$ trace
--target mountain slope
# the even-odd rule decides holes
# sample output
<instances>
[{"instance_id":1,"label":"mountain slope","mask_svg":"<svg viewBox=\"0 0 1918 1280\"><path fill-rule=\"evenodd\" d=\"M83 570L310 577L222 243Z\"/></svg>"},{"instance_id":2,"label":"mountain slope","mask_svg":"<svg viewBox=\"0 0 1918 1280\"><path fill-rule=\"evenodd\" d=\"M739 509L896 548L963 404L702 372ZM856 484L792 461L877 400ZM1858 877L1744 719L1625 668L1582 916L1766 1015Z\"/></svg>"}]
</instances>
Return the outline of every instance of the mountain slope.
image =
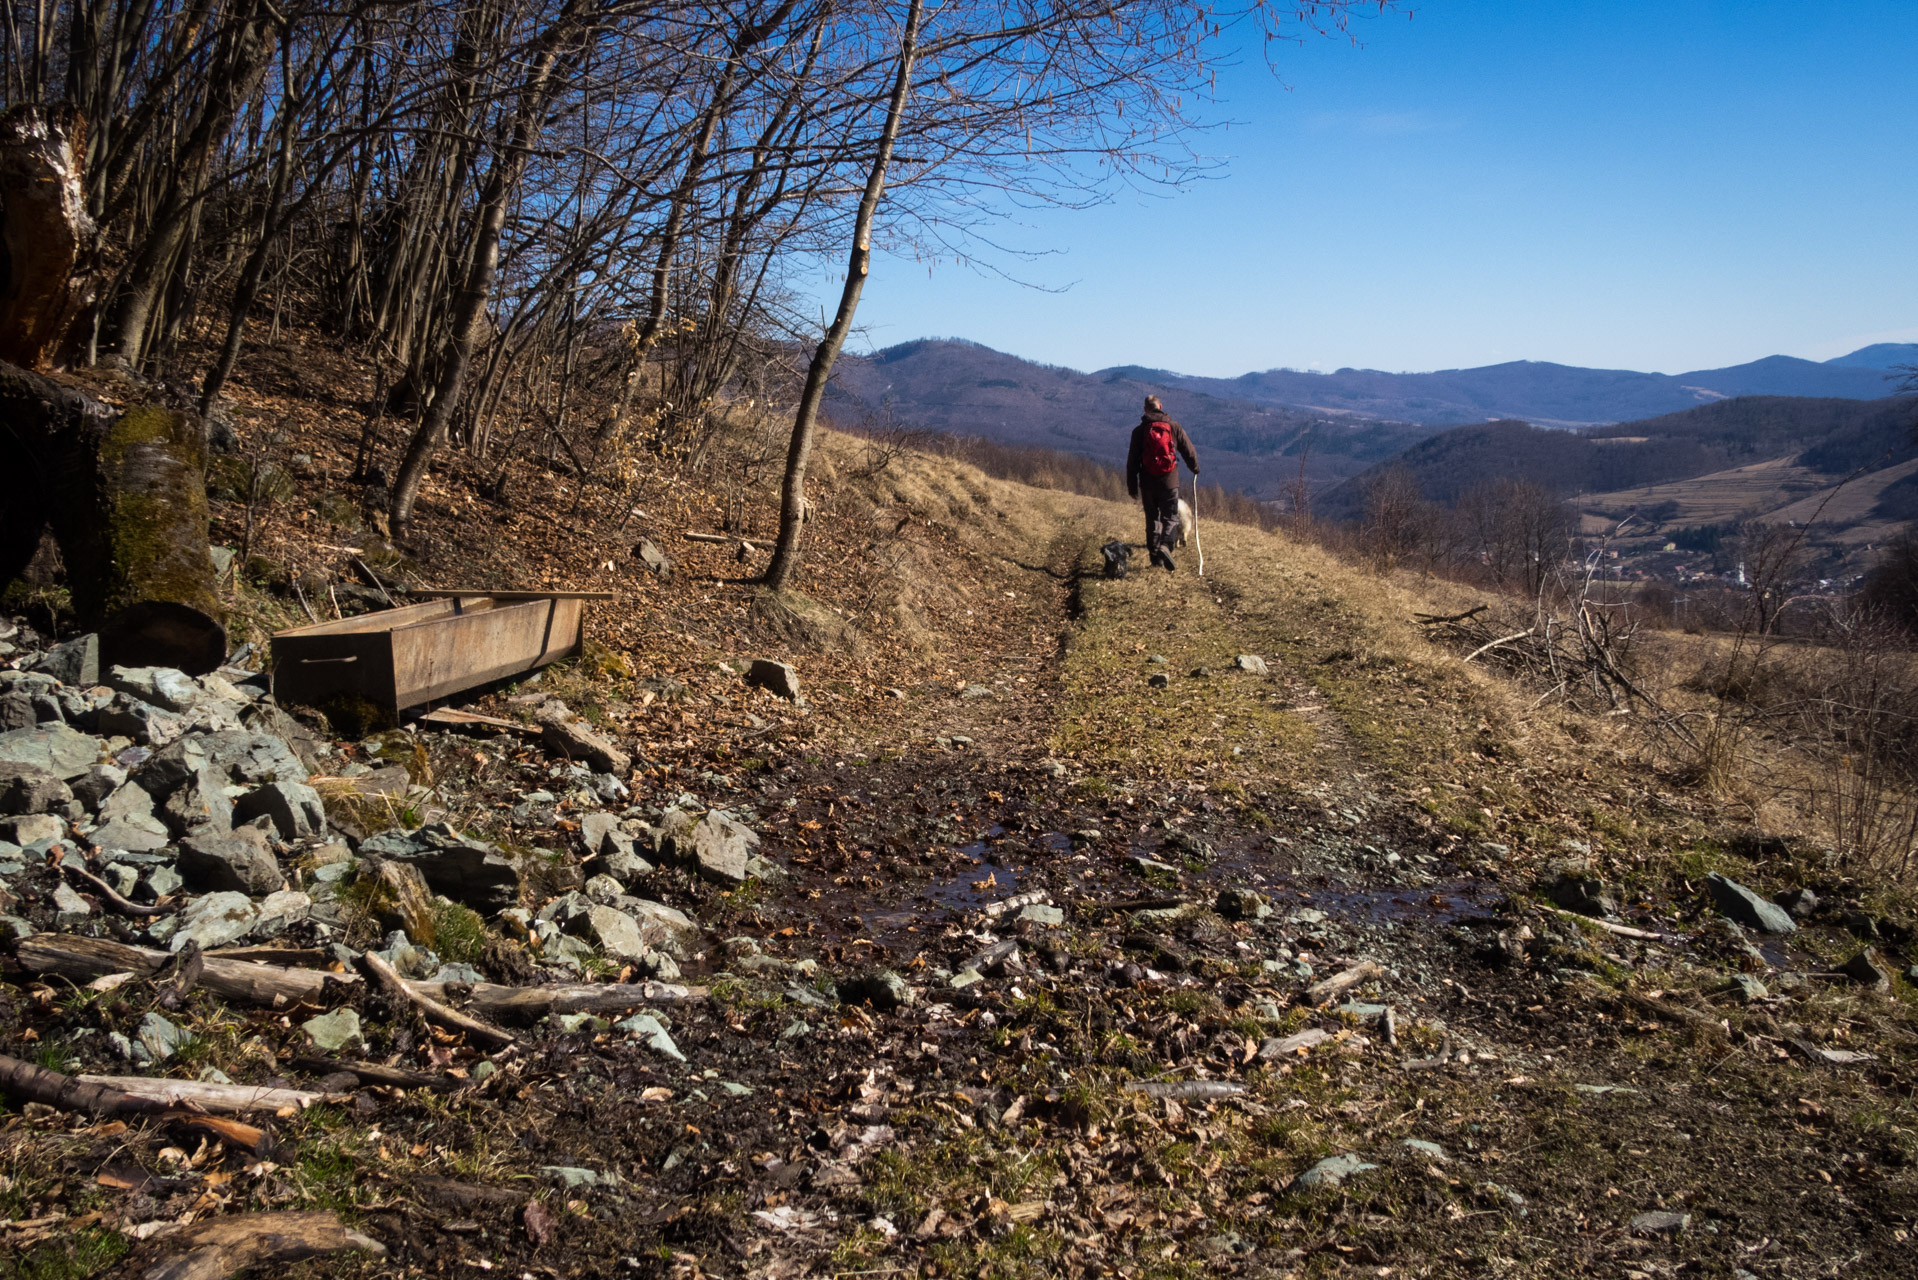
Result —
<instances>
[{"instance_id":1,"label":"mountain slope","mask_svg":"<svg viewBox=\"0 0 1918 1280\"><path fill-rule=\"evenodd\" d=\"M1835 479L1860 470L1872 471L1910 456L1913 402L1904 396L1870 401L1756 396L1737 398L1640 421L1578 431L1555 431L1513 421L1456 428L1429 438L1330 491L1318 501L1318 511L1332 520L1358 517L1367 483L1390 466L1410 469L1427 499L1449 504L1485 478L1528 479L1564 496L1640 489L1733 470L1772 459L1789 458L1813 474Z\"/></svg>"},{"instance_id":2,"label":"mountain slope","mask_svg":"<svg viewBox=\"0 0 1918 1280\"><path fill-rule=\"evenodd\" d=\"M828 410L841 426L888 423L1064 450L1123 467L1131 428L1138 422L1145 394L1160 393L1169 412L1191 432L1207 481L1273 500L1297 477L1303 454L1308 482L1317 488L1331 485L1431 434L1431 427L1300 410L1192 388L1147 371L1105 371L1096 375L1030 362L971 342L925 339L888 348L868 356L841 358L829 393Z\"/></svg>"},{"instance_id":3,"label":"mountain slope","mask_svg":"<svg viewBox=\"0 0 1918 1280\"><path fill-rule=\"evenodd\" d=\"M1619 422L1673 412L1727 398L1757 395L1861 399L1883 398L1895 387L1885 357L1868 348L1834 362L1820 363L1778 355L1732 367L1670 375L1622 370L1589 369L1546 362L1517 361L1477 368L1420 373L1395 373L1347 368L1328 374L1276 369L1223 380L1163 374L1157 376L1192 391L1234 396L1258 403L1309 407L1328 413L1349 413L1435 424L1461 424L1500 418L1564 427Z\"/></svg>"}]
</instances>

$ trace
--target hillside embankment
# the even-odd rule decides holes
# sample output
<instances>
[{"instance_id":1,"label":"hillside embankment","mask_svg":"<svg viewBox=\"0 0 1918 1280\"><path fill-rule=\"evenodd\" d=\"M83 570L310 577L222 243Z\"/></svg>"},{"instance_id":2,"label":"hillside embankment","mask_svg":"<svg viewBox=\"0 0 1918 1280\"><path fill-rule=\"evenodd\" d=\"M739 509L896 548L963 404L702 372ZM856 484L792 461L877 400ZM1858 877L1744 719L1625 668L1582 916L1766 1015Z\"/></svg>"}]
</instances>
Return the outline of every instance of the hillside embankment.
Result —
<instances>
[{"instance_id":1,"label":"hillside embankment","mask_svg":"<svg viewBox=\"0 0 1918 1280\"><path fill-rule=\"evenodd\" d=\"M240 671L220 685L11 679L44 736L56 717L95 754L8 826L2 910L23 923L0 986L0 1053L49 1071L296 1088L318 1095L245 1115L264 1135L219 1135L190 1113L101 1115L59 1099L13 1104L0 1129L0 1274L50 1280L145 1267L240 1213L327 1212L350 1232L295 1275L738 1276L1907 1275L1918 1192L1910 911L1662 772L1629 721L1560 710L1429 644L1411 620L1431 600L1275 534L1207 524L1177 570L1101 576L1098 544L1137 533L1132 508L995 481L952 463L835 441L817 487L803 594L768 598L745 581L756 551L680 537L721 528L750 542L771 519L763 473L655 474L617 492L528 468L485 499L463 460L429 481L417 542L397 548L336 499L358 425L260 391L243 413L242 443L305 481L254 517L238 618L258 630L293 620L298 580L338 600L352 562L442 585L616 587L585 658L462 703L528 729L485 740L422 727L366 734L280 716ZM301 757L298 781L206 750L224 711ZM216 862L244 873L193 977L171 941L222 881ZM151 847L129 859L90 838L136 809L147 798ZM237 827L266 812L243 856L221 854L182 794ZM309 783L325 813L282 825L259 793ZM558 759L538 726L558 718L612 754ZM748 683L749 658L790 663L799 700ZM166 696L186 747L133 741ZM223 538L238 541L248 505L231 495L214 509ZM209 759L224 774L154 767L169 754ZM32 667L41 642L22 630L8 661ZM413 998L423 993L481 1023L461 1026ZM85 951L84 936L148 951Z\"/></svg>"}]
</instances>

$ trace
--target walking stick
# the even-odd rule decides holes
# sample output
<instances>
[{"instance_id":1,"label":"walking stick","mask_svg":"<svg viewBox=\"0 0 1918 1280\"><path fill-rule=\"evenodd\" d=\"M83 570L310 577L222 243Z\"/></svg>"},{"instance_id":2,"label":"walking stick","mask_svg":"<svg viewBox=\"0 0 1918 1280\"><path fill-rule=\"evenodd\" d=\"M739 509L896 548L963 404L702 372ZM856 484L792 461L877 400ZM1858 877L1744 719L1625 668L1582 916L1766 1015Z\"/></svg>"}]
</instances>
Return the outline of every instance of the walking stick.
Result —
<instances>
[{"instance_id":1,"label":"walking stick","mask_svg":"<svg viewBox=\"0 0 1918 1280\"><path fill-rule=\"evenodd\" d=\"M1199 532L1198 509L1198 482L1196 472L1193 476L1193 500L1192 504L1193 520L1193 536L1198 558L1198 575L1202 578L1204 574L1204 559L1202 539Z\"/></svg>"}]
</instances>

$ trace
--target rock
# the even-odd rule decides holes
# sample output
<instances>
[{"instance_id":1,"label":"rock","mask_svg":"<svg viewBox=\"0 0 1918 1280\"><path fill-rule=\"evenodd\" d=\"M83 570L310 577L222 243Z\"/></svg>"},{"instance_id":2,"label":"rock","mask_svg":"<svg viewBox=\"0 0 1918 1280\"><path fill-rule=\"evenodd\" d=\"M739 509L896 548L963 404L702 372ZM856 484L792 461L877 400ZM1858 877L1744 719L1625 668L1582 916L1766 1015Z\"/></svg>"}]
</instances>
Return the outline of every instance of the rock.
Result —
<instances>
[{"instance_id":1,"label":"rock","mask_svg":"<svg viewBox=\"0 0 1918 1280\"><path fill-rule=\"evenodd\" d=\"M1019 910L1015 919L1037 927L1056 928L1064 925L1064 911L1058 907L1042 904L1029 904Z\"/></svg>"},{"instance_id":2,"label":"rock","mask_svg":"<svg viewBox=\"0 0 1918 1280\"><path fill-rule=\"evenodd\" d=\"M875 969L839 983L838 994L843 1004L869 1003L876 1009L886 1011L911 1006L914 1002L914 995L910 987L900 975L888 969Z\"/></svg>"},{"instance_id":3,"label":"rock","mask_svg":"<svg viewBox=\"0 0 1918 1280\"><path fill-rule=\"evenodd\" d=\"M593 729L589 723L573 715L561 702L553 701L546 704L535 717L542 726L542 741L547 750L564 758L584 762L596 771L624 775L631 770L631 757Z\"/></svg>"},{"instance_id":4,"label":"rock","mask_svg":"<svg viewBox=\"0 0 1918 1280\"><path fill-rule=\"evenodd\" d=\"M29 670L51 676L65 685L84 688L100 684L99 644L97 635L89 633L49 649L30 665Z\"/></svg>"},{"instance_id":5,"label":"rock","mask_svg":"<svg viewBox=\"0 0 1918 1280\"><path fill-rule=\"evenodd\" d=\"M1883 963L1875 948L1868 946L1850 959L1838 970L1855 982L1868 987L1877 992L1888 993L1892 990L1890 970Z\"/></svg>"},{"instance_id":6,"label":"rock","mask_svg":"<svg viewBox=\"0 0 1918 1280\"><path fill-rule=\"evenodd\" d=\"M1721 913L1738 923L1768 933L1784 935L1795 931L1796 925L1789 913L1777 905L1764 899L1751 890L1713 872L1708 878L1708 889L1714 904Z\"/></svg>"},{"instance_id":7,"label":"rock","mask_svg":"<svg viewBox=\"0 0 1918 1280\"><path fill-rule=\"evenodd\" d=\"M197 942L203 951L225 945L243 936L252 929L258 917L255 907L244 893L227 891L211 893L194 901L180 916L178 926L168 942L169 949L177 953L190 941Z\"/></svg>"},{"instance_id":8,"label":"rock","mask_svg":"<svg viewBox=\"0 0 1918 1280\"><path fill-rule=\"evenodd\" d=\"M1770 993L1765 983L1752 974L1738 974L1731 977L1724 989L1737 995L1742 1003L1751 1003L1768 998Z\"/></svg>"},{"instance_id":9,"label":"rock","mask_svg":"<svg viewBox=\"0 0 1918 1280\"><path fill-rule=\"evenodd\" d=\"M197 891L231 891L257 895L273 893L285 885L265 832L257 825L247 825L228 831L202 829L184 838L176 865L189 887Z\"/></svg>"},{"instance_id":10,"label":"rock","mask_svg":"<svg viewBox=\"0 0 1918 1280\"><path fill-rule=\"evenodd\" d=\"M1361 1173L1377 1169L1378 1165L1365 1162L1356 1154L1347 1153L1324 1158L1296 1177L1289 1190L1308 1190L1339 1187L1348 1179Z\"/></svg>"},{"instance_id":11,"label":"rock","mask_svg":"<svg viewBox=\"0 0 1918 1280\"><path fill-rule=\"evenodd\" d=\"M1590 917L1600 918L1616 914L1618 907L1615 892L1596 878L1565 873L1548 890L1549 899L1556 905L1566 910Z\"/></svg>"},{"instance_id":12,"label":"rock","mask_svg":"<svg viewBox=\"0 0 1918 1280\"><path fill-rule=\"evenodd\" d=\"M788 664L765 658L753 659L744 677L747 686L763 688L777 696L788 700L797 701L801 695L800 681L794 668Z\"/></svg>"},{"instance_id":13,"label":"rock","mask_svg":"<svg viewBox=\"0 0 1918 1280\"><path fill-rule=\"evenodd\" d=\"M609 844L616 846L623 841L626 848L631 849L631 841L620 829L617 815L604 812L590 812L580 818L580 840L586 857L590 859L605 854Z\"/></svg>"},{"instance_id":14,"label":"rock","mask_svg":"<svg viewBox=\"0 0 1918 1280\"><path fill-rule=\"evenodd\" d=\"M1405 1150L1437 1162L1449 1162L1449 1158L1442 1147L1438 1144L1430 1141L1418 1139L1403 1139L1400 1144Z\"/></svg>"},{"instance_id":15,"label":"rock","mask_svg":"<svg viewBox=\"0 0 1918 1280\"><path fill-rule=\"evenodd\" d=\"M170 866L156 866L146 871L136 891L142 899L148 902L154 902L179 891L185 885L181 876Z\"/></svg>"},{"instance_id":16,"label":"rock","mask_svg":"<svg viewBox=\"0 0 1918 1280\"><path fill-rule=\"evenodd\" d=\"M1204 862L1210 862L1216 855L1216 851L1210 843L1190 833L1178 830L1167 831L1162 848Z\"/></svg>"},{"instance_id":17,"label":"rock","mask_svg":"<svg viewBox=\"0 0 1918 1280\"><path fill-rule=\"evenodd\" d=\"M68 782L84 774L101 758L101 744L98 739L60 724L52 724L0 733L0 765L30 765Z\"/></svg>"},{"instance_id":18,"label":"rock","mask_svg":"<svg viewBox=\"0 0 1918 1280\"><path fill-rule=\"evenodd\" d=\"M176 669L161 667L128 668L121 666L111 666L104 681L107 687L130 695L150 705L175 713L187 712L204 699L205 692L193 678Z\"/></svg>"},{"instance_id":19,"label":"rock","mask_svg":"<svg viewBox=\"0 0 1918 1280\"><path fill-rule=\"evenodd\" d=\"M428 824L411 833L394 829L370 837L360 845L360 856L392 860L416 867L432 891L488 915L518 905L520 882L517 866L496 846L463 836L443 822Z\"/></svg>"},{"instance_id":20,"label":"rock","mask_svg":"<svg viewBox=\"0 0 1918 1280\"><path fill-rule=\"evenodd\" d=\"M21 846L28 846L44 840L59 840L66 834L66 825L61 819L49 814L35 813L0 819L0 839Z\"/></svg>"},{"instance_id":21,"label":"rock","mask_svg":"<svg viewBox=\"0 0 1918 1280\"><path fill-rule=\"evenodd\" d=\"M341 1008L307 1020L300 1027L317 1049L327 1052L339 1052L358 1049L363 1046L362 1031L358 1013L350 1008Z\"/></svg>"},{"instance_id":22,"label":"rock","mask_svg":"<svg viewBox=\"0 0 1918 1280\"><path fill-rule=\"evenodd\" d=\"M624 895L624 886L611 876L602 873L593 876L586 881L580 891L590 899L601 902L610 902Z\"/></svg>"},{"instance_id":23,"label":"rock","mask_svg":"<svg viewBox=\"0 0 1918 1280\"><path fill-rule=\"evenodd\" d=\"M137 743L158 749L182 739L193 726L187 717L168 712L124 693L116 693L113 701L97 710L94 719L94 728L100 735L128 738Z\"/></svg>"},{"instance_id":24,"label":"rock","mask_svg":"<svg viewBox=\"0 0 1918 1280\"><path fill-rule=\"evenodd\" d=\"M306 893L295 890L280 890L266 896L258 906L258 921L250 932L255 939L267 939L278 936L288 928L307 919L311 912L312 900Z\"/></svg>"},{"instance_id":25,"label":"rock","mask_svg":"<svg viewBox=\"0 0 1918 1280\"><path fill-rule=\"evenodd\" d=\"M1256 675L1268 675L1267 665L1261 656L1250 654L1239 654L1234 661L1234 666L1239 670Z\"/></svg>"},{"instance_id":26,"label":"rock","mask_svg":"<svg viewBox=\"0 0 1918 1280\"><path fill-rule=\"evenodd\" d=\"M1774 897L1774 901L1783 908L1795 919L1801 920L1810 918L1817 910L1819 903L1818 897L1811 889L1801 887L1784 891Z\"/></svg>"},{"instance_id":27,"label":"rock","mask_svg":"<svg viewBox=\"0 0 1918 1280\"><path fill-rule=\"evenodd\" d=\"M312 732L272 701L256 701L241 710L239 716L240 725L250 732L282 741L299 761L304 772L299 779L322 771L320 749L322 745ZM235 690L245 696L245 691L255 686L242 685Z\"/></svg>"},{"instance_id":28,"label":"rock","mask_svg":"<svg viewBox=\"0 0 1918 1280\"><path fill-rule=\"evenodd\" d=\"M1216 900L1215 909L1223 918L1235 920L1256 921L1269 916L1272 910L1266 898L1255 891L1241 888L1222 890Z\"/></svg>"},{"instance_id":29,"label":"rock","mask_svg":"<svg viewBox=\"0 0 1918 1280\"><path fill-rule=\"evenodd\" d=\"M107 799L126 782L126 772L113 764L97 764L70 784L70 795L82 803L89 812L97 814ZM146 812L151 813L150 797Z\"/></svg>"},{"instance_id":30,"label":"rock","mask_svg":"<svg viewBox=\"0 0 1918 1280\"><path fill-rule=\"evenodd\" d=\"M684 914L664 904L640 899L627 898L621 901L621 909L635 921L648 946L662 952L676 960L688 960L698 947L701 936L698 926Z\"/></svg>"},{"instance_id":31,"label":"rock","mask_svg":"<svg viewBox=\"0 0 1918 1280\"><path fill-rule=\"evenodd\" d=\"M995 695L990 687L977 683L967 683L959 692L957 696L963 700L973 700L991 698Z\"/></svg>"},{"instance_id":32,"label":"rock","mask_svg":"<svg viewBox=\"0 0 1918 1280\"><path fill-rule=\"evenodd\" d=\"M708 813L694 828L692 834L692 859L698 872L707 879L726 884L741 885L747 878L748 849L745 840L714 814Z\"/></svg>"},{"instance_id":33,"label":"rock","mask_svg":"<svg viewBox=\"0 0 1918 1280\"><path fill-rule=\"evenodd\" d=\"M43 722L35 697L27 692L16 690L9 690L0 694L0 732L9 732L34 728Z\"/></svg>"},{"instance_id":34,"label":"rock","mask_svg":"<svg viewBox=\"0 0 1918 1280\"><path fill-rule=\"evenodd\" d=\"M270 735L242 730L223 730L210 733L190 735L155 752L135 771L134 780L158 799L168 796L202 768L211 769L226 781L254 786L282 779L303 782L309 774L284 741Z\"/></svg>"},{"instance_id":35,"label":"rock","mask_svg":"<svg viewBox=\"0 0 1918 1280\"><path fill-rule=\"evenodd\" d=\"M205 829L220 831L231 830L234 824L233 807L228 797L226 780L217 769L201 767L171 793L160 807L159 817L173 834L180 835Z\"/></svg>"},{"instance_id":36,"label":"rock","mask_svg":"<svg viewBox=\"0 0 1918 1280\"><path fill-rule=\"evenodd\" d=\"M108 822L96 827L87 838L104 849L131 852L151 852L164 848L172 841L163 823L149 815Z\"/></svg>"},{"instance_id":37,"label":"rock","mask_svg":"<svg viewBox=\"0 0 1918 1280\"><path fill-rule=\"evenodd\" d=\"M93 914L94 908L70 886L63 882L55 886L51 898L56 914L56 922L59 927L68 928L75 926Z\"/></svg>"},{"instance_id":38,"label":"rock","mask_svg":"<svg viewBox=\"0 0 1918 1280\"><path fill-rule=\"evenodd\" d=\"M261 816L269 818L284 840L288 842L326 833L326 821L323 804L317 791L300 781L276 781L262 786L242 797L233 807L234 821L245 822Z\"/></svg>"},{"instance_id":39,"label":"rock","mask_svg":"<svg viewBox=\"0 0 1918 1280\"><path fill-rule=\"evenodd\" d=\"M640 1013L615 1024L613 1029L621 1031L639 1040L652 1052L679 1062L685 1062L686 1058L673 1041L670 1035L655 1016Z\"/></svg>"},{"instance_id":40,"label":"rock","mask_svg":"<svg viewBox=\"0 0 1918 1280\"><path fill-rule=\"evenodd\" d=\"M1691 1220L1691 1214L1667 1211L1648 1211L1636 1215L1630 1220L1629 1228L1632 1234L1644 1236L1663 1235L1676 1235L1687 1229Z\"/></svg>"},{"instance_id":41,"label":"rock","mask_svg":"<svg viewBox=\"0 0 1918 1280\"><path fill-rule=\"evenodd\" d=\"M98 806L97 816L101 824L132 819L150 819L154 817L155 801L151 794L136 783L125 782L110 793Z\"/></svg>"},{"instance_id":42,"label":"rock","mask_svg":"<svg viewBox=\"0 0 1918 1280\"><path fill-rule=\"evenodd\" d=\"M668 556L649 538L641 538L633 549L633 554L651 571L663 579L670 578L676 566L672 558Z\"/></svg>"},{"instance_id":43,"label":"rock","mask_svg":"<svg viewBox=\"0 0 1918 1280\"><path fill-rule=\"evenodd\" d=\"M134 1038L140 1048L144 1050L153 1063L165 1062L181 1048L193 1042L192 1035L157 1012L150 1011L142 1018Z\"/></svg>"},{"instance_id":44,"label":"rock","mask_svg":"<svg viewBox=\"0 0 1918 1280\"><path fill-rule=\"evenodd\" d=\"M1174 876L1178 875L1178 868L1162 861L1139 855L1127 856L1126 862L1129 868L1141 875L1151 875L1156 874Z\"/></svg>"},{"instance_id":45,"label":"rock","mask_svg":"<svg viewBox=\"0 0 1918 1280\"><path fill-rule=\"evenodd\" d=\"M540 1166L538 1172L550 1179L560 1182L568 1189L591 1188L602 1186L618 1186L621 1180L616 1172L601 1173L583 1167L561 1166Z\"/></svg>"},{"instance_id":46,"label":"rock","mask_svg":"<svg viewBox=\"0 0 1918 1280\"><path fill-rule=\"evenodd\" d=\"M43 814L74 799L74 794L66 782L45 769L25 764L0 765L0 814L16 815Z\"/></svg>"}]
</instances>

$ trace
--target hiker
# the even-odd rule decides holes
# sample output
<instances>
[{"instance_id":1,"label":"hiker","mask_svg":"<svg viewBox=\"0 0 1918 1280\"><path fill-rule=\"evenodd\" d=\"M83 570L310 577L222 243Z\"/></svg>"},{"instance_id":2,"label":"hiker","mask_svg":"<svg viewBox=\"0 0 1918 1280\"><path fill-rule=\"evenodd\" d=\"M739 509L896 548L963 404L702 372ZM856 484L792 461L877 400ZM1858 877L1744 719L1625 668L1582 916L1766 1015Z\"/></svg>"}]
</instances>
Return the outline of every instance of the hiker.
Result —
<instances>
[{"instance_id":1,"label":"hiker","mask_svg":"<svg viewBox=\"0 0 1918 1280\"><path fill-rule=\"evenodd\" d=\"M1182 426L1166 417L1161 401L1155 394L1145 397L1143 418L1132 433L1126 471L1128 494L1143 501L1147 524L1146 544L1151 563L1172 571L1176 568L1168 550L1181 537L1177 469L1178 459L1182 456L1195 479L1200 471L1192 443Z\"/></svg>"}]
</instances>

